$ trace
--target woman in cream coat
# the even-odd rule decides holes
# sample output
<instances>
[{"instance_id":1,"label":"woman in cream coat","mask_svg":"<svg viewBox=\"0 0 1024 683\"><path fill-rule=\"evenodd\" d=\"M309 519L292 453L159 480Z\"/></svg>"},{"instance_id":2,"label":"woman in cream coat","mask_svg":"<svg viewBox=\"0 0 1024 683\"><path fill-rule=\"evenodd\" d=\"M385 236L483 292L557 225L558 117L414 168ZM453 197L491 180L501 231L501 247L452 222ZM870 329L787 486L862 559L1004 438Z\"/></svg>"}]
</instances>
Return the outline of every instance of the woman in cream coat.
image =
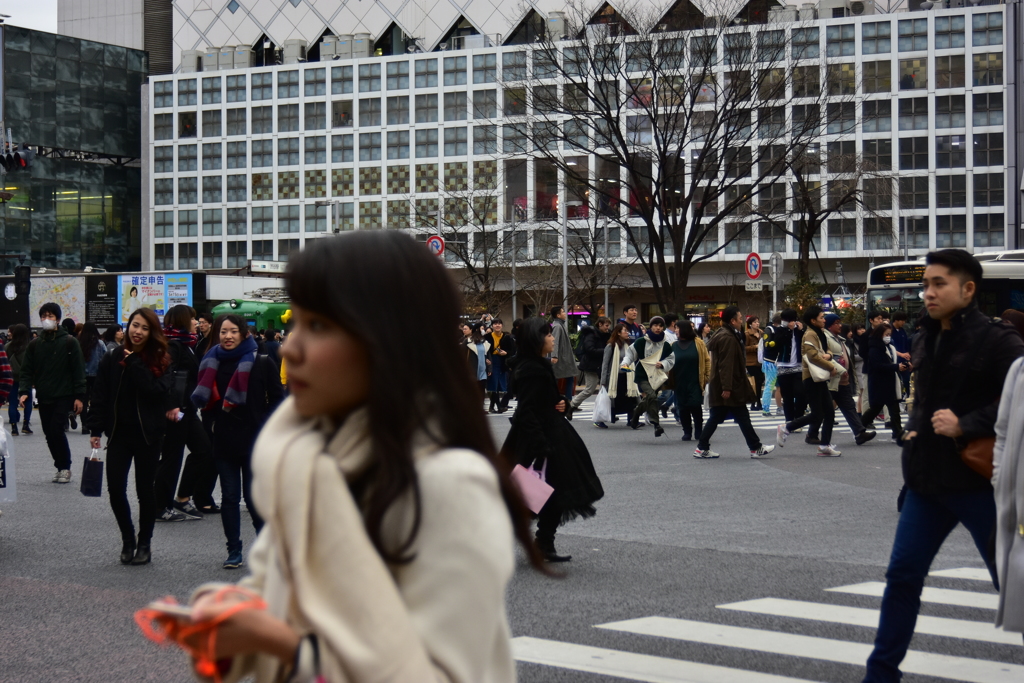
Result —
<instances>
[{"instance_id":1,"label":"woman in cream coat","mask_svg":"<svg viewBox=\"0 0 1024 683\"><path fill-rule=\"evenodd\" d=\"M392 682L512 683L516 676L505 609L505 591L514 567L514 538L518 538L536 567L543 563L530 539L527 518L503 471L461 355L449 336L459 312L459 299L442 264L406 234L389 231L366 231L330 238L292 258L287 275L294 326L280 353L287 362L291 395L272 416L258 439L253 456L254 500L265 524L249 556L251 575L237 587L214 584L199 588L192 598L192 620L208 620L257 593L267 608L249 607L227 618L218 628L216 659L224 661L226 682L253 675L259 683ZM397 364L392 360L407 355L408 337L382 333L395 306L429 311L416 335L417 350L431 363Z\"/></svg>"},{"instance_id":2,"label":"woman in cream coat","mask_svg":"<svg viewBox=\"0 0 1024 683\"><path fill-rule=\"evenodd\" d=\"M996 530L996 562L1000 591L996 624L1006 630L1024 633L1024 359L1019 359L1011 367L1005 380L995 427L996 437L993 462L994 468L992 483L994 489L997 513Z\"/></svg>"}]
</instances>

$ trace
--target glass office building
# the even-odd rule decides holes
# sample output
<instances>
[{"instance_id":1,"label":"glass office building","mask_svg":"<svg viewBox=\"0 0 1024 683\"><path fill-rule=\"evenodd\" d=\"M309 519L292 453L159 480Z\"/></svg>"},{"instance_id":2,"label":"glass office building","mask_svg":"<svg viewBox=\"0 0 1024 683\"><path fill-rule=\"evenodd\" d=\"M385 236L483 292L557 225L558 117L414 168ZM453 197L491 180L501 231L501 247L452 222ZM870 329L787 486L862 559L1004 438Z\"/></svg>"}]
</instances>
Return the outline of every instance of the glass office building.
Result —
<instances>
[{"instance_id":1,"label":"glass office building","mask_svg":"<svg viewBox=\"0 0 1024 683\"><path fill-rule=\"evenodd\" d=\"M90 266L116 270L138 270L141 262L141 174L139 165L141 112L140 89L147 75L147 56L145 52L6 25L2 27L3 85L2 93L4 126L12 131L15 144L25 144L38 153L30 167L2 175L2 188L11 198L0 205L0 233L4 272L9 273L20 257L26 257L33 266L76 269Z\"/></svg>"}]
</instances>

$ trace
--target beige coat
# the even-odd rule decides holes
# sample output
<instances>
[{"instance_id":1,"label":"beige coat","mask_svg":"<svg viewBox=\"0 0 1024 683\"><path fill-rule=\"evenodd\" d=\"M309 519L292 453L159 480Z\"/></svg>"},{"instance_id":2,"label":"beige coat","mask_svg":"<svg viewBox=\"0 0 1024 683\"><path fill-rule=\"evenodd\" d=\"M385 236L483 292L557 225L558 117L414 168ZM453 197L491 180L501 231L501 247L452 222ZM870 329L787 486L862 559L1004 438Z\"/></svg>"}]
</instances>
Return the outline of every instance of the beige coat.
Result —
<instances>
[{"instance_id":1,"label":"beige coat","mask_svg":"<svg viewBox=\"0 0 1024 683\"><path fill-rule=\"evenodd\" d=\"M823 368L827 369L831 372L834 368L830 360L827 360L822 356L828 352L822 348L821 341L817 333L817 329L812 326L805 331L802 340L802 380L810 379L810 372L808 368L808 363L813 363Z\"/></svg>"},{"instance_id":2,"label":"beige coat","mask_svg":"<svg viewBox=\"0 0 1024 683\"><path fill-rule=\"evenodd\" d=\"M290 398L273 414L256 443L253 459L253 497L266 523L249 556L250 575L241 584L263 595L270 611L303 635L314 634L319 642L320 672L329 683L513 683L516 677L505 610L505 591L514 569L513 531L493 466L478 453L463 449L439 449L423 441L414 452L422 502L421 525L410 553L416 558L402 567L386 565L372 545L347 483L369 466L369 443L365 435L368 416L361 411L351 415L328 443L329 425L300 418ZM277 683L289 677L291 666L269 655L237 657L226 681L233 682L253 673L258 683ZM397 549L406 537L413 515L412 496L408 495L394 504L384 519L385 545ZM314 681L313 649L307 638L300 649L296 683Z\"/></svg>"}]
</instances>

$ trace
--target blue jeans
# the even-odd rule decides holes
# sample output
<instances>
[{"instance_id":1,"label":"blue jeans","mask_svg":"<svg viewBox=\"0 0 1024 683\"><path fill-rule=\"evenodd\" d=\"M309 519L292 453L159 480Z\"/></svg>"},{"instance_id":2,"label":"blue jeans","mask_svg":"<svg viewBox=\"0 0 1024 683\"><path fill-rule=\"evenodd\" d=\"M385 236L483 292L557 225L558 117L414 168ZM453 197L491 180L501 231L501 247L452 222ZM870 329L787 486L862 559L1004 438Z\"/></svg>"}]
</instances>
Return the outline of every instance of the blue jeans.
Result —
<instances>
[{"instance_id":1,"label":"blue jeans","mask_svg":"<svg viewBox=\"0 0 1024 683\"><path fill-rule=\"evenodd\" d=\"M18 404L19 406L19 385L15 381L8 396L9 406L9 423L14 426L18 423L20 418ZM28 397L24 410L25 414L25 423L29 423L31 418L32 410L32 405L31 396Z\"/></svg>"},{"instance_id":2,"label":"blue jeans","mask_svg":"<svg viewBox=\"0 0 1024 683\"><path fill-rule=\"evenodd\" d=\"M897 528L889 565L886 574L887 585L883 595L879 625L872 654L868 658L864 683L898 683L901 677L899 666L905 656L914 632L925 578L935 557L949 534L960 522L968 529L996 585L996 570L987 552L988 541L995 525L996 510L992 491L931 496L908 490Z\"/></svg>"}]
</instances>

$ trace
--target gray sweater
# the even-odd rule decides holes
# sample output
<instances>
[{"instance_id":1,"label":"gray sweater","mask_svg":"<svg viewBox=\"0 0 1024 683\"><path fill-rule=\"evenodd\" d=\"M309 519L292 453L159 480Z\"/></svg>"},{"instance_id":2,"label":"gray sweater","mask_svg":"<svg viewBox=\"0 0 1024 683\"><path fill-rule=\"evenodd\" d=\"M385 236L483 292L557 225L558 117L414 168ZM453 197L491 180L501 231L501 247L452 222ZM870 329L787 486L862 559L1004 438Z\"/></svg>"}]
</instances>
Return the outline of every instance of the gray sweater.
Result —
<instances>
[{"instance_id":1,"label":"gray sweater","mask_svg":"<svg viewBox=\"0 0 1024 683\"><path fill-rule=\"evenodd\" d=\"M557 318L552 321L552 331L555 341L554 349L550 357L557 358L557 362L553 366L554 375L556 379L574 377L578 374L578 369L571 340L565 322Z\"/></svg>"}]
</instances>

